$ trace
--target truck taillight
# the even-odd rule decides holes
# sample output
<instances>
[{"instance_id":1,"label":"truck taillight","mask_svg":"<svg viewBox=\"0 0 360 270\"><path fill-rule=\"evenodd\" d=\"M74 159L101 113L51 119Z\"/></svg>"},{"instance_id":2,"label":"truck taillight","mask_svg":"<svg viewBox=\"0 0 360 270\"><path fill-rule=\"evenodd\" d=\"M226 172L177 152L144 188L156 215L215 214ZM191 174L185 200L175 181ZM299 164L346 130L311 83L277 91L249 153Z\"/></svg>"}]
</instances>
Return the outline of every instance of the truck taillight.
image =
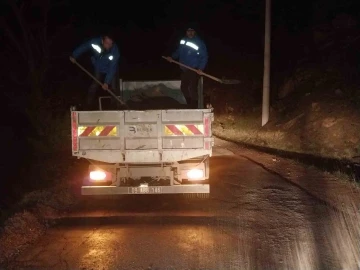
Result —
<instances>
[{"instance_id":1,"label":"truck taillight","mask_svg":"<svg viewBox=\"0 0 360 270\"><path fill-rule=\"evenodd\" d=\"M210 135L210 117L207 115L205 115L203 122L204 120L204 137L209 137Z\"/></svg>"},{"instance_id":2,"label":"truck taillight","mask_svg":"<svg viewBox=\"0 0 360 270\"><path fill-rule=\"evenodd\" d=\"M78 150L78 135L77 118L77 112L72 112L71 120L72 122L72 150L73 152L77 152Z\"/></svg>"},{"instance_id":3,"label":"truck taillight","mask_svg":"<svg viewBox=\"0 0 360 270\"><path fill-rule=\"evenodd\" d=\"M90 181L106 181L111 180L111 174L108 173L104 171L100 170L93 170L95 171L90 171L89 177Z\"/></svg>"},{"instance_id":4,"label":"truck taillight","mask_svg":"<svg viewBox=\"0 0 360 270\"><path fill-rule=\"evenodd\" d=\"M211 144L208 138L211 137L211 119L209 114L205 114L204 117L203 121L204 127L204 139L205 137L204 144L204 149L209 150L211 149Z\"/></svg>"}]
</instances>

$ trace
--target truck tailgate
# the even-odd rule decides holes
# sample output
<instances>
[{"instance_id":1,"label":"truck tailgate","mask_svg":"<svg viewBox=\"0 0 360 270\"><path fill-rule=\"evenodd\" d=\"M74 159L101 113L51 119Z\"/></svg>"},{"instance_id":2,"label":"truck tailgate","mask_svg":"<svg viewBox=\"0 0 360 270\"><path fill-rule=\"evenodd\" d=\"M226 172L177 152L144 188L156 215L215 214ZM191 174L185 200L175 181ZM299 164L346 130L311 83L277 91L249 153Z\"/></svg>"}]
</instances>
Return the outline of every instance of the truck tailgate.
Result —
<instances>
[{"instance_id":1,"label":"truck tailgate","mask_svg":"<svg viewBox=\"0 0 360 270\"><path fill-rule=\"evenodd\" d=\"M72 148L73 156L83 157L89 159L111 163L145 163L174 162L207 155L211 156L213 141L212 137L211 126L213 119L213 114L211 109L201 109L185 110L159 110L137 111L71 111L72 125Z\"/></svg>"}]
</instances>

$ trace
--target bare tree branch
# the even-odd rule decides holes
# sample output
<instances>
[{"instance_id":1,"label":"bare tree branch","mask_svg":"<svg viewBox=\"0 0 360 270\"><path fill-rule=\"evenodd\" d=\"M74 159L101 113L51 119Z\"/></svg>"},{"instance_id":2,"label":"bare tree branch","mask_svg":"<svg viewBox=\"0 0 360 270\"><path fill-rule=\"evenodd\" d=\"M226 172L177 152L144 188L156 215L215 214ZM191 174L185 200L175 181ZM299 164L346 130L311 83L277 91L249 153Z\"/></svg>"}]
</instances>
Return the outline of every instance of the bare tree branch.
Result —
<instances>
[{"instance_id":1,"label":"bare tree branch","mask_svg":"<svg viewBox=\"0 0 360 270\"><path fill-rule=\"evenodd\" d=\"M24 34L26 34L27 35L29 39L29 43L28 45L31 49L35 49L36 50L32 50L35 55L35 53L39 53L38 54L37 56L34 55L34 59L41 58L43 53L42 48L43 50L42 42L38 42L43 40L42 39L38 40L34 34L34 31L36 35L36 33L37 32L30 28L30 24L23 22L24 27L23 30ZM26 8L25 3L22 7L21 13L20 14L22 19L24 18L25 14L22 14L26 12ZM32 6L30 2L26 2L30 7ZM30 44L30 40L32 41Z\"/></svg>"},{"instance_id":2,"label":"bare tree branch","mask_svg":"<svg viewBox=\"0 0 360 270\"><path fill-rule=\"evenodd\" d=\"M0 20L0 24L4 30L6 35L7 35L24 59L26 61L28 61L27 55L25 53L22 45L21 45L23 42L19 40L13 32L8 24L3 17Z\"/></svg>"},{"instance_id":3,"label":"bare tree branch","mask_svg":"<svg viewBox=\"0 0 360 270\"><path fill-rule=\"evenodd\" d=\"M20 8L17 6L14 0L7 0L8 4L9 4L13 11L22 30L25 46L24 46L27 52L27 60L29 67L30 70L34 69L35 67L33 52L31 51L30 42L28 35L29 34L27 29L23 20L23 15L22 17L21 10L23 9L24 5L24 3L22 3Z\"/></svg>"},{"instance_id":4,"label":"bare tree branch","mask_svg":"<svg viewBox=\"0 0 360 270\"><path fill-rule=\"evenodd\" d=\"M67 30L71 24L68 24L55 34L50 36L48 32L48 23L51 18L51 10L60 6L64 6L67 2L66 1L46 0L20 1L12 0L5 0L15 16L14 20L8 20L4 17L0 19L0 27L2 25L13 46L8 49L18 51L22 58L27 62L28 78L28 82L33 90L30 92L31 96L30 100L37 100L41 97L46 75L48 68L48 63L50 54L49 49L58 34ZM38 8L41 14L40 16L41 20L33 16L36 20L36 22L27 19L29 15L33 12L34 8ZM17 25L12 25L14 21Z\"/></svg>"},{"instance_id":5,"label":"bare tree branch","mask_svg":"<svg viewBox=\"0 0 360 270\"><path fill-rule=\"evenodd\" d=\"M48 24L48 16L50 8L50 4L49 1L46 1L46 6L44 7L43 5L43 15L44 19L43 30L42 37L43 43L44 45L47 44L47 40L48 34L47 36ZM43 46L43 50L46 55L48 51L47 47L48 46Z\"/></svg>"}]
</instances>

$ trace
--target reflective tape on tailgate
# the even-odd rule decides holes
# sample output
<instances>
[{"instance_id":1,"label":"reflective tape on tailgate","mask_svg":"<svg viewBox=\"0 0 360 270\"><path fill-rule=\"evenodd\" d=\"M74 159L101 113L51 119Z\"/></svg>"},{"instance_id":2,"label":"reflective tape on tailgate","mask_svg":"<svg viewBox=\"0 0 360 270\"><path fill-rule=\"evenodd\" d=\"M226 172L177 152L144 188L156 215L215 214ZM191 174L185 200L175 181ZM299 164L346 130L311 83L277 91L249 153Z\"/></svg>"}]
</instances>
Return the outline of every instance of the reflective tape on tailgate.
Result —
<instances>
[{"instance_id":1,"label":"reflective tape on tailgate","mask_svg":"<svg viewBox=\"0 0 360 270\"><path fill-rule=\"evenodd\" d=\"M164 125L164 132L166 136L186 136L203 135L204 133L204 125L202 124L178 124L174 125L168 124L166 125Z\"/></svg>"},{"instance_id":2,"label":"reflective tape on tailgate","mask_svg":"<svg viewBox=\"0 0 360 270\"><path fill-rule=\"evenodd\" d=\"M117 136L117 127L115 126L79 126L78 129L78 136L80 137L99 136Z\"/></svg>"}]
</instances>

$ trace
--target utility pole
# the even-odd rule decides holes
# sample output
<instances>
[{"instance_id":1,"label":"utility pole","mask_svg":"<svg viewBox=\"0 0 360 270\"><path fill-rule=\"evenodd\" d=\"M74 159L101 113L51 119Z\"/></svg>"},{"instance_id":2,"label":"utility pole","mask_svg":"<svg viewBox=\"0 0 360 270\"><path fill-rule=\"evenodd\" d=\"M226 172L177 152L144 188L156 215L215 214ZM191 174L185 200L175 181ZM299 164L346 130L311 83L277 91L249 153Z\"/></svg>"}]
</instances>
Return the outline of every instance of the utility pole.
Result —
<instances>
[{"instance_id":1,"label":"utility pole","mask_svg":"<svg viewBox=\"0 0 360 270\"><path fill-rule=\"evenodd\" d=\"M271 34L271 0L266 0L265 22L265 26L264 59L264 65L263 86L263 90L262 113L262 126L264 126L269 121L270 105L269 106L270 100L270 44L271 38L270 40Z\"/></svg>"}]
</instances>

